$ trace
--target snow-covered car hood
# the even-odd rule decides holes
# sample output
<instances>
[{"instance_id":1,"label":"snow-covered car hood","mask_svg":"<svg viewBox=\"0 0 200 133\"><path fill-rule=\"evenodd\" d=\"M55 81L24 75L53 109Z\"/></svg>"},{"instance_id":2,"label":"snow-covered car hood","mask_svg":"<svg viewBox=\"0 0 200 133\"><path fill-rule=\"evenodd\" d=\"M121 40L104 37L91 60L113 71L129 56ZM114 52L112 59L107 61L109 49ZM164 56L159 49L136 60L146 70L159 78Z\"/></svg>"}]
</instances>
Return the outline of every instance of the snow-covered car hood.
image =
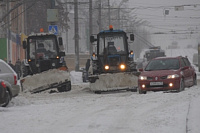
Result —
<instances>
[{"instance_id":1,"label":"snow-covered car hood","mask_svg":"<svg viewBox=\"0 0 200 133\"><path fill-rule=\"evenodd\" d=\"M151 76L149 77L156 76L164 76L174 74L178 74L179 72L179 70L158 70L154 71L144 71L139 75L144 76Z\"/></svg>"}]
</instances>

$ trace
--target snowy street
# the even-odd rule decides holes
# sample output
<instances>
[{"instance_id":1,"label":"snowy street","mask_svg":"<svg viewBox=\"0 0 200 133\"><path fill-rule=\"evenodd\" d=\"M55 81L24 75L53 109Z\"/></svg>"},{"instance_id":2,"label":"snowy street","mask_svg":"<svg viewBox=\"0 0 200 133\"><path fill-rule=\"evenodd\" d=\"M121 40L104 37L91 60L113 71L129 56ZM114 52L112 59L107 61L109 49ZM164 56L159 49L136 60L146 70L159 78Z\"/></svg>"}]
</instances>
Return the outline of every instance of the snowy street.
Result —
<instances>
[{"instance_id":1,"label":"snowy street","mask_svg":"<svg viewBox=\"0 0 200 133\"><path fill-rule=\"evenodd\" d=\"M0 119L2 120L0 124L1 133L9 133L13 132L18 133L34 133L38 132L47 133L81 133L79 132L88 133L98 133L102 132L107 133L133 133L131 132L140 133L185 133L198 133L200 129L199 125L200 121L199 109L200 97L200 86L195 86L190 88L186 88L184 92L178 93L149 92L145 95L141 95L136 92L125 91L112 93L95 94L90 91L87 83L81 83L81 73L71 72L73 85L71 92L59 93L53 93L49 94L50 90L37 94L21 93L18 97L14 98L7 108L0 108Z\"/></svg>"},{"instance_id":2,"label":"snowy street","mask_svg":"<svg viewBox=\"0 0 200 133\"><path fill-rule=\"evenodd\" d=\"M200 133L200 0L0 0L0 121L0 133Z\"/></svg>"}]
</instances>

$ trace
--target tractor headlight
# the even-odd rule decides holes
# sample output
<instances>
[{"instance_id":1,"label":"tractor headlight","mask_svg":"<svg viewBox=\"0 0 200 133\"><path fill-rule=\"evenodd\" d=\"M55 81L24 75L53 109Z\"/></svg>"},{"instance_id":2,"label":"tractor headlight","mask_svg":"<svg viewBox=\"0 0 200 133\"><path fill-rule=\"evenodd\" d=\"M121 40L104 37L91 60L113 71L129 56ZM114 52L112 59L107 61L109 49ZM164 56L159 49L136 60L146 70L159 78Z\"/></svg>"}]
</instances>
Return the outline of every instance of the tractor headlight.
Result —
<instances>
[{"instance_id":1,"label":"tractor headlight","mask_svg":"<svg viewBox=\"0 0 200 133\"><path fill-rule=\"evenodd\" d=\"M174 75L169 75L168 74L167 79L173 79L179 77L179 75L178 74L172 74Z\"/></svg>"},{"instance_id":2,"label":"tractor headlight","mask_svg":"<svg viewBox=\"0 0 200 133\"><path fill-rule=\"evenodd\" d=\"M127 67L123 64L121 64L120 67L121 70L123 70Z\"/></svg>"},{"instance_id":3,"label":"tractor headlight","mask_svg":"<svg viewBox=\"0 0 200 133\"><path fill-rule=\"evenodd\" d=\"M106 70L110 69L109 68L108 64L107 66L106 64L104 68L106 69L104 70Z\"/></svg>"},{"instance_id":4,"label":"tractor headlight","mask_svg":"<svg viewBox=\"0 0 200 133\"><path fill-rule=\"evenodd\" d=\"M139 79L142 80L147 80L147 77L145 76L139 76Z\"/></svg>"}]
</instances>

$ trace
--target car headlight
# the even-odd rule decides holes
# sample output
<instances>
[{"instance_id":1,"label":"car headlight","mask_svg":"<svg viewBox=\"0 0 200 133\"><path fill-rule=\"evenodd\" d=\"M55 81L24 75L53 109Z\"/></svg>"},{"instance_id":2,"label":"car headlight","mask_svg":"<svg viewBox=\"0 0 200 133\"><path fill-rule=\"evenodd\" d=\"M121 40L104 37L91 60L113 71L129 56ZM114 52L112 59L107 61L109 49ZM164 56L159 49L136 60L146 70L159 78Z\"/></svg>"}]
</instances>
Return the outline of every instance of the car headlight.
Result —
<instances>
[{"instance_id":1,"label":"car headlight","mask_svg":"<svg viewBox=\"0 0 200 133\"><path fill-rule=\"evenodd\" d=\"M179 75L177 74L171 74L173 75L169 75L168 74L167 79L173 79L179 77Z\"/></svg>"},{"instance_id":2,"label":"car headlight","mask_svg":"<svg viewBox=\"0 0 200 133\"><path fill-rule=\"evenodd\" d=\"M139 79L142 80L147 80L147 77L145 76L139 76Z\"/></svg>"}]
</instances>

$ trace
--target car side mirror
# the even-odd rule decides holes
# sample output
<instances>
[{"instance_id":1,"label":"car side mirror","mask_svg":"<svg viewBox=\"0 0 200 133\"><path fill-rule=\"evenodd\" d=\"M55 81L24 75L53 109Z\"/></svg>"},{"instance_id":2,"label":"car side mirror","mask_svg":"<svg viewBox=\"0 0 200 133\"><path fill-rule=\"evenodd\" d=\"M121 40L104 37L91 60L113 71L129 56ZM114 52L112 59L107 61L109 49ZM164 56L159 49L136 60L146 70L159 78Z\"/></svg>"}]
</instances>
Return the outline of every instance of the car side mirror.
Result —
<instances>
[{"instance_id":1,"label":"car side mirror","mask_svg":"<svg viewBox=\"0 0 200 133\"><path fill-rule=\"evenodd\" d=\"M96 40L94 36L90 36L90 41L92 44L95 40L96 42Z\"/></svg>"},{"instance_id":2,"label":"car side mirror","mask_svg":"<svg viewBox=\"0 0 200 133\"><path fill-rule=\"evenodd\" d=\"M130 40L133 41L134 41L134 34L130 34Z\"/></svg>"},{"instance_id":3,"label":"car side mirror","mask_svg":"<svg viewBox=\"0 0 200 133\"><path fill-rule=\"evenodd\" d=\"M59 42L59 45L63 45L63 42L62 37L60 37L58 38Z\"/></svg>"},{"instance_id":4,"label":"car side mirror","mask_svg":"<svg viewBox=\"0 0 200 133\"><path fill-rule=\"evenodd\" d=\"M183 70L189 69L189 66L186 66L182 68L180 69Z\"/></svg>"}]
</instances>

